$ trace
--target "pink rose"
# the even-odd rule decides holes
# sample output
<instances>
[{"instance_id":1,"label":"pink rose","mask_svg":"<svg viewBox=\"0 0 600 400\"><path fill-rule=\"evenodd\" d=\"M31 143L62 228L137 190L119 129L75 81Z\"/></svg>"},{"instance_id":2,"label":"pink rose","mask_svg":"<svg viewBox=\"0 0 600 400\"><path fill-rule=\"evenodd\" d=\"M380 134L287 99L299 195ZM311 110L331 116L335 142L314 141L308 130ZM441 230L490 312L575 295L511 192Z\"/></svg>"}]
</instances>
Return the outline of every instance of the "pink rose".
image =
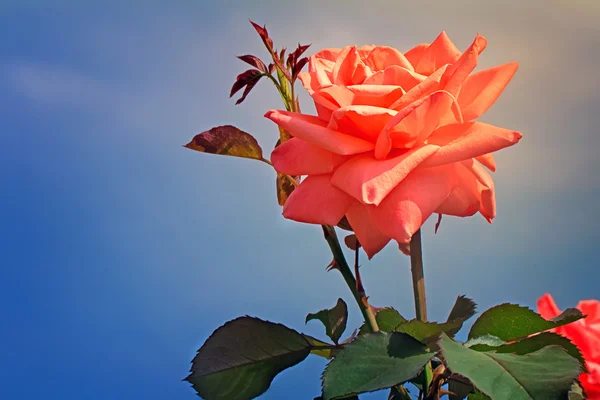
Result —
<instances>
[{"instance_id":1,"label":"pink rose","mask_svg":"<svg viewBox=\"0 0 600 400\"><path fill-rule=\"evenodd\" d=\"M443 32L433 43L419 45L404 54L394 48L370 46L323 50L311 57L308 71L299 76L314 101L318 116L275 110L267 111L266 116L294 137L275 149L271 156L275 169L281 173L307 176L284 204L283 216L299 222L336 225L345 215L370 259L393 239L403 248L432 213L465 217L480 212L490 223L496 214L493 180L481 164L494 172L495 164L491 153L518 142L522 135L517 132L474 121L494 103L517 69L515 62L471 74L486 43L485 38L478 36L462 55Z\"/></svg>"},{"instance_id":2,"label":"pink rose","mask_svg":"<svg viewBox=\"0 0 600 400\"><path fill-rule=\"evenodd\" d=\"M582 373L579 378L581 383L587 394L589 400L600 400L600 301L594 300L585 300L578 303L577 308L587 317L573 323L559 327L554 330L557 333L567 337L580 349L586 361L586 366L589 373ZM544 294L537 302L538 312L546 319L551 319L557 316L561 313L550 294Z\"/></svg>"}]
</instances>

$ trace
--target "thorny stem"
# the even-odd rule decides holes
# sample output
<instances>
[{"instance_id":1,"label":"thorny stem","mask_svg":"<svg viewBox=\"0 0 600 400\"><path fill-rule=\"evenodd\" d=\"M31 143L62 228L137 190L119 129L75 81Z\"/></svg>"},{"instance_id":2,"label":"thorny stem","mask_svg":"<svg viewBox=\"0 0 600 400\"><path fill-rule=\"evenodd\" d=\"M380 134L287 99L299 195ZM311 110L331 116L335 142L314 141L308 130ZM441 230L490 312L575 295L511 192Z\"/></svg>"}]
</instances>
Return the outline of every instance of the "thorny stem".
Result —
<instances>
[{"instance_id":1,"label":"thorny stem","mask_svg":"<svg viewBox=\"0 0 600 400\"><path fill-rule=\"evenodd\" d=\"M345 258L336 233L334 227L327 225L322 225L325 238L331 250L336 264L353 295L361 311L365 320L372 332L378 332L379 328L372 310L364 293L360 293L357 289L357 282Z\"/></svg>"}]
</instances>

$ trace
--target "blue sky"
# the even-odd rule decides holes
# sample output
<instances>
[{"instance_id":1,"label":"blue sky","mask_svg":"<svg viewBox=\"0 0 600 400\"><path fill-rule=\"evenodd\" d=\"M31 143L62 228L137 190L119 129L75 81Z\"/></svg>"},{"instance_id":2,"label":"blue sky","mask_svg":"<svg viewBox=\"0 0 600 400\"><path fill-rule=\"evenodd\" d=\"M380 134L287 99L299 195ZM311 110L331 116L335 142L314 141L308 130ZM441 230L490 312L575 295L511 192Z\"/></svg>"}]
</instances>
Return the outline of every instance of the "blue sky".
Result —
<instances>
[{"instance_id":1,"label":"blue sky","mask_svg":"<svg viewBox=\"0 0 600 400\"><path fill-rule=\"evenodd\" d=\"M322 338L322 328L315 321L304 327L304 316L345 298L350 307L350 328L360 325L360 315L338 273L324 271L331 258L318 226L301 225L283 219L273 192L274 172L259 162L198 154L181 147L197 133L216 125L233 124L255 135L268 154L278 135L274 125L261 116L269 109L282 107L271 85L262 82L240 107L227 97L234 77L246 67L233 56L249 53L265 55L247 20L266 23L278 47L312 42L310 51L353 44L385 44L405 50L446 30L461 50L467 47L478 31L490 41L480 63L482 68L517 60L521 67L504 94L482 120L524 133L521 144L497 154L496 186L499 215L491 226L479 217L444 220L437 236L430 220L423 230L430 319L445 319L457 294L468 294L483 308L509 301L532 306L541 294L551 292L561 307L574 306L580 299L600 298L599 244L600 146L599 81L597 77L600 9L594 0L523 2L424 1L411 4L395 1L282 1L161 2L65 1L3 2L0 6L0 138L0 251L3 257L0 284L0 385L3 399L193 399L194 391L183 381L195 351L217 326L239 315L256 315ZM408 317L413 313L409 260L390 246L362 267L365 285L374 306L392 305ZM319 378L324 361L311 356L304 363L278 376L263 399L311 399L319 394ZM300 94L304 112L313 110L305 93ZM364 399L386 398L379 392Z\"/></svg>"}]
</instances>

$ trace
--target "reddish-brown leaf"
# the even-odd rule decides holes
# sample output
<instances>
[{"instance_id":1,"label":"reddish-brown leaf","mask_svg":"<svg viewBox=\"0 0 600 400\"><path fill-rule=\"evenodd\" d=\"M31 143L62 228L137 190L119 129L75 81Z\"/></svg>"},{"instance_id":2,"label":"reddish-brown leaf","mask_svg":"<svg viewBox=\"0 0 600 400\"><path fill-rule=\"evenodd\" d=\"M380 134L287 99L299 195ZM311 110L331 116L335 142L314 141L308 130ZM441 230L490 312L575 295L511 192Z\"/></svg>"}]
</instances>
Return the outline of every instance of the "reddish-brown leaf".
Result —
<instances>
[{"instance_id":1,"label":"reddish-brown leaf","mask_svg":"<svg viewBox=\"0 0 600 400\"><path fill-rule=\"evenodd\" d=\"M237 104L241 103L246 97L251 90L262 77L263 76L261 71L255 69L251 69L244 72L237 76L236 80L231 89L230 96L231 97L237 92L243 88L246 87L246 88L242 96L236 103Z\"/></svg>"},{"instance_id":2,"label":"reddish-brown leaf","mask_svg":"<svg viewBox=\"0 0 600 400\"><path fill-rule=\"evenodd\" d=\"M273 42L269 36L266 27L266 25L263 27L251 21L250 22L253 26L261 38L266 47L271 51L272 51L273 47Z\"/></svg>"},{"instance_id":3,"label":"reddish-brown leaf","mask_svg":"<svg viewBox=\"0 0 600 400\"><path fill-rule=\"evenodd\" d=\"M201 152L260 160L264 160L261 147L253 136L231 125L225 125L212 128L195 136L190 143L186 144L184 147Z\"/></svg>"},{"instance_id":4,"label":"reddish-brown leaf","mask_svg":"<svg viewBox=\"0 0 600 400\"><path fill-rule=\"evenodd\" d=\"M244 55L236 57L243 61L265 73L268 71L266 66L258 57L251 55Z\"/></svg>"}]
</instances>

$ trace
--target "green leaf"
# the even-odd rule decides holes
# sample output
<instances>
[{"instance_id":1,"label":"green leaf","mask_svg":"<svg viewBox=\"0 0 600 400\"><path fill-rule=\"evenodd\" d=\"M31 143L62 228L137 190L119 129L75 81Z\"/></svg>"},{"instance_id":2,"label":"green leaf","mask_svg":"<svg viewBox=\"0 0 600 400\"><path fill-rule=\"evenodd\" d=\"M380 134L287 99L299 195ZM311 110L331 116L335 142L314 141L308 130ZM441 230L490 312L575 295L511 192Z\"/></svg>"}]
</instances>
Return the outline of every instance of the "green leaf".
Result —
<instances>
[{"instance_id":1,"label":"green leaf","mask_svg":"<svg viewBox=\"0 0 600 400\"><path fill-rule=\"evenodd\" d=\"M424 345L408 335L400 333L375 333L357 337L354 341L344 347L327 366L323 374L323 394L324 400L336 399L344 397L391 387L409 380L417 376L429 360L434 356L433 352L428 351Z\"/></svg>"},{"instance_id":2,"label":"green leaf","mask_svg":"<svg viewBox=\"0 0 600 400\"><path fill-rule=\"evenodd\" d=\"M581 371L579 361L567 354L564 349L558 346L551 345L534 352L523 355L509 353L487 352L480 352L466 347L456 342L443 333L439 344L448 367L453 373L457 373L467 378L481 391L495 400L523 400L544 399L551 400L564 398L570 390L571 386Z\"/></svg>"},{"instance_id":3,"label":"green leaf","mask_svg":"<svg viewBox=\"0 0 600 400\"><path fill-rule=\"evenodd\" d=\"M407 322L405 318L400 315L398 311L390 307L382 308L377 311L375 315L376 321L379 327L380 331L385 332L392 332L397 325ZM359 328L359 335L365 334L371 332L369 328L365 323Z\"/></svg>"},{"instance_id":4,"label":"green leaf","mask_svg":"<svg viewBox=\"0 0 600 400\"><path fill-rule=\"evenodd\" d=\"M231 125L225 125L212 128L195 136L185 147L197 151L207 153L247 158L265 161L262 154L262 150L255 138L251 135Z\"/></svg>"},{"instance_id":5,"label":"green leaf","mask_svg":"<svg viewBox=\"0 0 600 400\"><path fill-rule=\"evenodd\" d=\"M468 340L464 345L467 347L472 348L478 350L477 346L483 346L481 351L491 350L492 347L497 347L506 344L506 342L494 336L490 335L484 335Z\"/></svg>"},{"instance_id":6,"label":"green leaf","mask_svg":"<svg viewBox=\"0 0 600 400\"><path fill-rule=\"evenodd\" d=\"M335 306L330 309L325 309L313 314L313 313L307 315L305 323L311 320L320 320L325 327L325 334L337 345L341 336L346 328L348 313L347 305L340 297Z\"/></svg>"},{"instance_id":7,"label":"green leaf","mask_svg":"<svg viewBox=\"0 0 600 400\"><path fill-rule=\"evenodd\" d=\"M439 338L442 332L449 334L452 332L456 332L462 326L463 320L454 320L456 321L441 324L433 322L423 322L415 319L399 325L393 330L396 332L405 333L425 344L429 346L434 345Z\"/></svg>"},{"instance_id":8,"label":"green leaf","mask_svg":"<svg viewBox=\"0 0 600 400\"><path fill-rule=\"evenodd\" d=\"M302 334L304 337L310 344L312 348L310 353L324 358L331 359L337 352L341 348L327 343L306 334Z\"/></svg>"},{"instance_id":9,"label":"green leaf","mask_svg":"<svg viewBox=\"0 0 600 400\"><path fill-rule=\"evenodd\" d=\"M476 305L471 299L459 295L446 323L424 322L414 319L400 324L394 328L394 332L406 333L425 344L435 347L435 343L439 338L440 334L443 332L452 337L461 329L464 322L466 320L475 314Z\"/></svg>"},{"instance_id":10,"label":"green leaf","mask_svg":"<svg viewBox=\"0 0 600 400\"><path fill-rule=\"evenodd\" d=\"M583 356L577 346L571 342L568 338L551 332L545 332L540 334L533 336L511 344L505 344L498 346L492 346L488 344L479 344L468 346L474 350L481 351L495 351L498 353L511 353L521 355L528 354L539 350L547 346L553 345L562 347L568 354L578 360L583 367L585 363Z\"/></svg>"},{"instance_id":11,"label":"green leaf","mask_svg":"<svg viewBox=\"0 0 600 400\"><path fill-rule=\"evenodd\" d=\"M476 303L472 300L462 295L457 297L455 304L452 309L448 317L447 322L452 322L456 320L462 320L463 322L472 317L476 312ZM450 336L454 336L462 328L462 324L454 331L447 332Z\"/></svg>"},{"instance_id":12,"label":"green leaf","mask_svg":"<svg viewBox=\"0 0 600 400\"><path fill-rule=\"evenodd\" d=\"M308 356L311 350L311 345L303 335L280 324L273 323L250 317L240 317L223 325L212 334L199 350L192 362L191 373L185 380L189 381L200 397L209 400L243 400L255 398L266 391L274 377L280 372L301 362Z\"/></svg>"},{"instance_id":13,"label":"green leaf","mask_svg":"<svg viewBox=\"0 0 600 400\"><path fill-rule=\"evenodd\" d=\"M468 400L491 400L490 397L489 397L481 392L479 390L475 389L475 392L468 395Z\"/></svg>"},{"instance_id":14,"label":"green leaf","mask_svg":"<svg viewBox=\"0 0 600 400\"><path fill-rule=\"evenodd\" d=\"M448 396L452 400L461 400L465 398L475 390L471 382L466 378L459 374L453 373L447 378L448 386L448 390L452 393Z\"/></svg>"},{"instance_id":15,"label":"green leaf","mask_svg":"<svg viewBox=\"0 0 600 400\"><path fill-rule=\"evenodd\" d=\"M480 316L474 324L471 329L468 336L469 339L485 335L491 335L507 342L522 338L567 324L583 318L583 314L579 310L571 308L566 310L557 317L551 320L546 320L529 308L511 304L502 304L489 309Z\"/></svg>"}]
</instances>

